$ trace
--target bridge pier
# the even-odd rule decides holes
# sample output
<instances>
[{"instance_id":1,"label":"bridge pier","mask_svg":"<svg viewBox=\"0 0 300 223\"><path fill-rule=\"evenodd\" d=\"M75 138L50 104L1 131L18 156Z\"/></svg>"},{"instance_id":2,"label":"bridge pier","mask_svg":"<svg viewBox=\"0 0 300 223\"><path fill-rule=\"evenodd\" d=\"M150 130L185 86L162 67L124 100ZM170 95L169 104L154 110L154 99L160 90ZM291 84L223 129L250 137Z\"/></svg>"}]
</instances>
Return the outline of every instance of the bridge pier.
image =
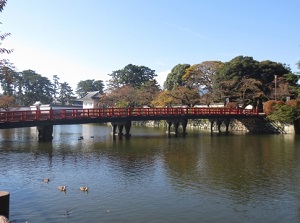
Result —
<instances>
[{"instance_id":1,"label":"bridge pier","mask_svg":"<svg viewBox=\"0 0 300 223\"><path fill-rule=\"evenodd\" d=\"M172 124L174 125L175 137L177 137L179 133L179 126L181 125L183 130L182 135L185 136L186 136L187 132L186 134L186 129L188 121L188 119L181 119L179 120L166 120L168 128L168 137L170 137L171 133L171 128Z\"/></svg>"},{"instance_id":2,"label":"bridge pier","mask_svg":"<svg viewBox=\"0 0 300 223\"><path fill-rule=\"evenodd\" d=\"M219 134L221 133L221 127L222 123L224 123L226 128L225 132L226 132L227 135L229 133L229 129L230 119L228 118L224 119L209 119L211 126L210 125L211 133L212 135L214 123L215 121L216 123Z\"/></svg>"},{"instance_id":3,"label":"bridge pier","mask_svg":"<svg viewBox=\"0 0 300 223\"><path fill-rule=\"evenodd\" d=\"M111 123L112 127L112 132L113 136L115 136L117 132L117 127L118 129L118 136L121 137L123 136L123 129L125 126L125 137L129 137L131 136L130 132L131 126L131 121L126 121L124 122L113 122Z\"/></svg>"},{"instance_id":4,"label":"bridge pier","mask_svg":"<svg viewBox=\"0 0 300 223\"><path fill-rule=\"evenodd\" d=\"M44 126L37 126L38 134L39 141L52 141L53 137L52 135L53 133L53 125L46 125Z\"/></svg>"},{"instance_id":5,"label":"bridge pier","mask_svg":"<svg viewBox=\"0 0 300 223\"><path fill-rule=\"evenodd\" d=\"M126 121L125 124L125 128L126 134L125 132L125 137L130 137L131 136L130 132L131 126L131 121Z\"/></svg>"},{"instance_id":6,"label":"bridge pier","mask_svg":"<svg viewBox=\"0 0 300 223\"><path fill-rule=\"evenodd\" d=\"M229 132L229 129L230 119L225 119L224 121L226 129L225 132L226 130L226 134L230 133Z\"/></svg>"}]
</instances>

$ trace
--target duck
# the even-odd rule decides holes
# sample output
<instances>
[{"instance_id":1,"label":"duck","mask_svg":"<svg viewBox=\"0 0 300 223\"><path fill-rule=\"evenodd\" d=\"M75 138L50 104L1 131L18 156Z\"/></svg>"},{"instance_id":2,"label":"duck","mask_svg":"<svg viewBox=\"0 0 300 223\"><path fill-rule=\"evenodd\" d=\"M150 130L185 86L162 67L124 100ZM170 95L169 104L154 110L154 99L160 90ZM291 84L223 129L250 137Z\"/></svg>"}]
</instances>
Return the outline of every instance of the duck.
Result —
<instances>
[{"instance_id":1,"label":"duck","mask_svg":"<svg viewBox=\"0 0 300 223\"><path fill-rule=\"evenodd\" d=\"M66 186L58 186L58 189L61 191L66 191Z\"/></svg>"},{"instance_id":2,"label":"duck","mask_svg":"<svg viewBox=\"0 0 300 223\"><path fill-rule=\"evenodd\" d=\"M44 181L46 183L47 183L51 180L48 178L44 178L43 182Z\"/></svg>"},{"instance_id":3,"label":"duck","mask_svg":"<svg viewBox=\"0 0 300 223\"><path fill-rule=\"evenodd\" d=\"M81 189L79 190L84 191L88 191L90 189L88 187L84 186L79 188Z\"/></svg>"},{"instance_id":4,"label":"duck","mask_svg":"<svg viewBox=\"0 0 300 223\"><path fill-rule=\"evenodd\" d=\"M77 139L79 140L83 140L83 136L81 136Z\"/></svg>"}]
</instances>

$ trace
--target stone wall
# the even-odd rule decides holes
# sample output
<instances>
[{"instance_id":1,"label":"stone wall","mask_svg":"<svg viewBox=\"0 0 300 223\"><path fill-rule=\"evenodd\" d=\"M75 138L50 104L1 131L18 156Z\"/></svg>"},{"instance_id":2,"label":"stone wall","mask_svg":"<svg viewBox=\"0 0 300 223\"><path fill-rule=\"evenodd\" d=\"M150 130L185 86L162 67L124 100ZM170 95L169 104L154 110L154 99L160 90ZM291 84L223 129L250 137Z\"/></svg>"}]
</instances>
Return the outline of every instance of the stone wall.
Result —
<instances>
[{"instance_id":1,"label":"stone wall","mask_svg":"<svg viewBox=\"0 0 300 223\"><path fill-rule=\"evenodd\" d=\"M229 132L247 132L262 133L293 134L297 133L295 125L285 124L277 122L273 122L262 117L252 118L238 120L234 119L231 120L229 126ZM211 122L207 119L198 119L192 120L188 120L188 124L187 128L193 128L210 131ZM157 127L167 127L166 123L163 119L159 121L136 121L131 123L134 125L140 126ZM226 131L226 127L223 122L221 126L221 131L224 132ZM213 127L213 131L218 131L216 123L214 123ZM300 133L300 120L297 126Z\"/></svg>"}]
</instances>

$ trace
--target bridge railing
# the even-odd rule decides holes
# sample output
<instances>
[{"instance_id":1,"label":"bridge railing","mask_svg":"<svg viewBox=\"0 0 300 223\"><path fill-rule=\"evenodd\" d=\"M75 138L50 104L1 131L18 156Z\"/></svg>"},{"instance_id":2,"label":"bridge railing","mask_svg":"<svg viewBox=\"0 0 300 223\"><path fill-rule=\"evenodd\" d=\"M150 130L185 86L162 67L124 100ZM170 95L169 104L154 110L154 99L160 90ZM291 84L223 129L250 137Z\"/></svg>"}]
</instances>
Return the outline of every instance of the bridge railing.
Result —
<instances>
[{"instance_id":1,"label":"bridge railing","mask_svg":"<svg viewBox=\"0 0 300 223\"><path fill-rule=\"evenodd\" d=\"M258 110L254 109L242 109L220 108L189 108L181 107L177 108L167 107L162 108L104 108L84 109L80 109L44 110L39 110L33 111L29 110L25 111L20 110L14 111L4 111L0 113L0 122L14 122L21 121L42 120L65 119L95 118L104 117L135 117L140 116L147 117L160 116L199 115L258 115Z\"/></svg>"}]
</instances>

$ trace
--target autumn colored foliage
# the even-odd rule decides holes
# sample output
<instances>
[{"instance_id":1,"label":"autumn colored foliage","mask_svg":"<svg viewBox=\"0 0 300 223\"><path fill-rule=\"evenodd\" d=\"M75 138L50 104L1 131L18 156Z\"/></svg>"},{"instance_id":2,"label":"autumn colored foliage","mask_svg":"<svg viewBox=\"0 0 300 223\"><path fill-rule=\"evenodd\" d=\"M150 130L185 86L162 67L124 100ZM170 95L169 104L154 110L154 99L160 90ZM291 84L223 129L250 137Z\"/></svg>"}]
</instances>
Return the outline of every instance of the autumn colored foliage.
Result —
<instances>
[{"instance_id":1,"label":"autumn colored foliage","mask_svg":"<svg viewBox=\"0 0 300 223\"><path fill-rule=\"evenodd\" d=\"M275 109L275 106L278 105L283 105L286 103L282 101L280 101L270 100L264 103L264 112L267 116L268 115L272 114Z\"/></svg>"},{"instance_id":2,"label":"autumn colored foliage","mask_svg":"<svg viewBox=\"0 0 300 223\"><path fill-rule=\"evenodd\" d=\"M230 108L234 109L239 107L237 102L228 102L225 106L226 108Z\"/></svg>"},{"instance_id":3,"label":"autumn colored foliage","mask_svg":"<svg viewBox=\"0 0 300 223\"><path fill-rule=\"evenodd\" d=\"M293 107L297 109L300 109L300 100L296 100L292 99L294 100L290 100L285 103L285 104Z\"/></svg>"}]
</instances>

